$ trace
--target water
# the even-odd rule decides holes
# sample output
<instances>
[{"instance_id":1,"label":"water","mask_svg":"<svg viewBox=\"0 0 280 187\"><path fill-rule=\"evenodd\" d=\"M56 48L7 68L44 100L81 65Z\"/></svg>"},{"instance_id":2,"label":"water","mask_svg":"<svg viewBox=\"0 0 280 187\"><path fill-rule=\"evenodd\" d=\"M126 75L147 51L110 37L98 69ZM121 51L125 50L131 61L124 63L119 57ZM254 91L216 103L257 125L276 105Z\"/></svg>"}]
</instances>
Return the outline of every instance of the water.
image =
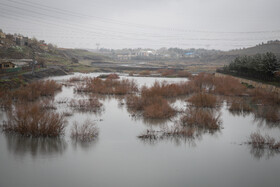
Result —
<instances>
[{"instance_id":1,"label":"water","mask_svg":"<svg viewBox=\"0 0 280 187\"><path fill-rule=\"evenodd\" d=\"M0 134L0 187L23 187L38 186L42 187L57 186L61 187L82 186L88 187L95 186L105 187L114 186L123 187L130 186L137 187L144 186L148 187L193 186L203 187L232 186L279 186L280 160L280 154L266 151L260 152L252 149L249 145L245 144L251 132L259 130L264 134L266 133L278 139L280 138L280 129L276 126L270 126L254 120L253 115L241 116L235 116L229 113L225 105L221 108L223 127L219 132L213 134L205 133L193 140L185 139L168 139L150 142L141 140L136 137L147 129L152 128L156 129L165 124L170 125L174 122L168 121L155 122L131 117L125 106L120 104L120 100L106 98L102 100L104 110L97 114L91 113L81 113L75 112L73 116L68 117L69 124L64 137L53 139L31 139L3 133ZM74 141L69 138L69 130L74 119L80 122L88 118L94 120L100 129L99 138L91 143L83 143ZM63 87L63 91L56 95L55 102L65 97L69 99L81 97L73 93L73 87ZM133 78L140 84L151 85L155 79L177 82L186 79L144 78ZM58 111L68 110L66 104L58 104ZM51 78L60 81L70 76ZM98 74L90 74L91 77ZM6 115L0 113L1 117Z\"/></svg>"}]
</instances>

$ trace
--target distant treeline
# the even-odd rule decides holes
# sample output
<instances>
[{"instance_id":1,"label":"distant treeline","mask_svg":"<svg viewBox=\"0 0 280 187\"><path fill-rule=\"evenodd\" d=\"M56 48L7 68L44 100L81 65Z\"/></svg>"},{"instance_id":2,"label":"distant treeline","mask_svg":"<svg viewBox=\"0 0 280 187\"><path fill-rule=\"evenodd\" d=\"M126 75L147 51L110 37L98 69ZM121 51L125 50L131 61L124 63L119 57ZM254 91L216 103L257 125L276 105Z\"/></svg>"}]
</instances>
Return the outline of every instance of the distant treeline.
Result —
<instances>
[{"instance_id":1,"label":"distant treeline","mask_svg":"<svg viewBox=\"0 0 280 187\"><path fill-rule=\"evenodd\" d=\"M253 56L248 56L238 57L229 64L220 69L216 70L218 72L237 75L256 79L266 81L279 81L280 79L280 60L278 59L277 58L275 54L271 53L267 53L263 54L257 54Z\"/></svg>"}]
</instances>

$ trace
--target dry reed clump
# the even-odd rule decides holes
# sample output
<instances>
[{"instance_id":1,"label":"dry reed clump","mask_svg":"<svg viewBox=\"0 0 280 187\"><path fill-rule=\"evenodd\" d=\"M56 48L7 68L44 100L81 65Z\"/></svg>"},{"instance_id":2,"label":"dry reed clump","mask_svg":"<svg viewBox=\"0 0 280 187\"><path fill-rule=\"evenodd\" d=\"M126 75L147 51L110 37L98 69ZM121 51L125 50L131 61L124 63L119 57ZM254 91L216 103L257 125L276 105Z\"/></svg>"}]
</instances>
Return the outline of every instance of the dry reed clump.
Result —
<instances>
[{"instance_id":1,"label":"dry reed clump","mask_svg":"<svg viewBox=\"0 0 280 187\"><path fill-rule=\"evenodd\" d=\"M85 81L87 82L83 85L80 85L76 86L75 91L78 92L88 92L100 94L108 94L123 95L133 93L138 91L138 88L136 83L134 80L124 79L120 80L108 79L103 80L99 78L87 78Z\"/></svg>"},{"instance_id":2,"label":"dry reed clump","mask_svg":"<svg viewBox=\"0 0 280 187\"><path fill-rule=\"evenodd\" d=\"M199 93L194 95L190 98L188 99L188 103L189 102L195 106L198 107L205 107L214 108L216 106L217 102L217 100L215 96L202 92Z\"/></svg>"},{"instance_id":3,"label":"dry reed clump","mask_svg":"<svg viewBox=\"0 0 280 187\"><path fill-rule=\"evenodd\" d=\"M266 135L264 136L259 133L261 132L259 132L251 133L251 134L249 138L248 144L251 144L253 147L254 148L262 149L263 148L275 149L280 150L280 141L277 142L274 138L269 136L270 135Z\"/></svg>"},{"instance_id":4,"label":"dry reed clump","mask_svg":"<svg viewBox=\"0 0 280 187\"><path fill-rule=\"evenodd\" d=\"M166 100L160 97L156 98L154 98L155 101L149 105L145 106L144 105L144 109L143 113L144 117L149 118L161 119L164 118L169 118L174 116L176 112L176 110L175 110L170 106Z\"/></svg>"},{"instance_id":5,"label":"dry reed clump","mask_svg":"<svg viewBox=\"0 0 280 187\"><path fill-rule=\"evenodd\" d=\"M192 85L192 87L196 87L196 89L200 90L198 91L208 90L206 91L211 90L214 88L214 81L215 77L213 75L206 73L200 73L197 75L192 77L192 79L190 81Z\"/></svg>"},{"instance_id":6,"label":"dry reed clump","mask_svg":"<svg viewBox=\"0 0 280 187\"><path fill-rule=\"evenodd\" d=\"M170 128L167 128L163 130L162 138L163 137L168 137L172 136L175 137L173 136L183 137L194 138L195 132L196 132L195 128L184 126L183 126L180 124L177 123L175 124Z\"/></svg>"},{"instance_id":7,"label":"dry reed clump","mask_svg":"<svg viewBox=\"0 0 280 187\"><path fill-rule=\"evenodd\" d=\"M97 99L99 98L91 97L93 98L85 99L81 99L77 100L73 99L70 101L69 106L75 109L82 111L89 111L96 112L100 110L102 106L102 103Z\"/></svg>"},{"instance_id":8,"label":"dry reed clump","mask_svg":"<svg viewBox=\"0 0 280 187\"><path fill-rule=\"evenodd\" d=\"M85 79L81 76L74 76L70 78L66 81L69 82L70 82L70 83L83 81Z\"/></svg>"},{"instance_id":9,"label":"dry reed clump","mask_svg":"<svg viewBox=\"0 0 280 187\"><path fill-rule=\"evenodd\" d=\"M120 77L116 74L109 74L107 77L107 79L119 79Z\"/></svg>"},{"instance_id":10,"label":"dry reed clump","mask_svg":"<svg viewBox=\"0 0 280 187\"><path fill-rule=\"evenodd\" d=\"M103 74L98 76L98 78L105 79L119 79L120 78L118 74L113 73L111 74Z\"/></svg>"},{"instance_id":11,"label":"dry reed clump","mask_svg":"<svg viewBox=\"0 0 280 187\"><path fill-rule=\"evenodd\" d=\"M246 87L239 82L238 80L231 77L225 76L227 77L215 77L214 75L206 73L201 73L196 76L193 76L193 77L190 82L192 82L193 87L195 87L201 91L205 91L216 94L230 96L235 96L244 95L246 92Z\"/></svg>"},{"instance_id":12,"label":"dry reed clump","mask_svg":"<svg viewBox=\"0 0 280 187\"><path fill-rule=\"evenodd\" d=\"M39 81L31 83L26 86L23 86L13 92L13 97L16 101L20 101L24 102L29 101L34 101L38 99L39 97L44 96L54 96L55 92L61 90L61 85L57 83L53 80L48 80L44 81Z\"/></svg>"},{"instance_id":13,"label":"dry reed clump","mask_svg":"<svg viewBox=\"0 0 280 187\"><path fill-rule=\"evenodd\" d=\"M168 97L174 97L188 94L192 92L191 87L189 87L189 83L187 82L174 83L170 83L170 84L165 81L161 82L155 81L153 85L154 86L149 87L143 86L141 89L141 95L147 97L157 96Z\"/></svg>"},{"instance_id":14,"label":"dry reed clump","mask_svg":"<svg viewBox=\"0 0 280 187\"><path fill-rule=\"evenodd\" d=\"M213 92L217 94L228 96L241 96L245 94L246 94L246 92L247 88L236 79L231 77L225 76L227 77L216 77L212 76L214 77L213 80L214 89Z\"/></svg>"},{"instance_id":15,"label":"dry reed clump","mask_svg":"<svg viewBox=\"0 0 280 187\"><path fill-rule=\"evenodd\" d=\"M99 129L97 128L95 123L90 121L88 118L87 121L86 119L82 125L78 124L79 123L75 121L71 130L71 137L74 139L81 141L91 141L95 139L98 135L99 133Z\"/></svg>"},{"instance_id":16,"label":"dry reed clump","mask_svg":"<svg viewBox=\"0 0 280 187\"><path fill-rule=\"evenodd\" d=\"M0 93L0 108L6 110L10 109L12 105L12 94L11 92L7 90L8 91L1 90Z\"/></svg>"},{"instance_id":17,"label":"dry reed clump","mask_svg":"<svg viewBox=\"0 0 280 187\"><path fill-rule=\"evenodd\" d=\"M230 108L229 106L229 111L234 112L241 112L248 113L252 111L252 108L248 105L244 99L236 98L232 98L231 101Z\"/></svg>"},{"instance_id":18,"label":"dry reed clump","mask_svg":"<svg viewBox=\"0 0 280 187\"><path fill-rule=\"evenodd\" d=\"M193 78L193 75L187 71L186 70L182 70L177 72L177 76L180 77Z\"/></svg>"},{"instance_id":19,"label":"dry reed clump","mask_svg":"<svg viewBox=\"0 0 280 187\"><path fill-rule=\"evenodd\" d=\"M270 91L263 89L259 88L255 88L249 92L250 96L252 97L254 102L265 105L280 105L280 94L276 92Z\"/></svg>"},{"instance_id":20,"label":"dry reed clump","mask_svg":"<svg viewBox=\"0 0 280 187\"><path fill-rule=\"evenodd\" d=\"M176 71L172 69L164 69L157 71L162 75L160 76L169 77L176 76Z\"/></svg>"},{"instance_id":21,"label":"dry reed clump","mask_svg":"<svg viewBox=\"0 0 280 187\"><path fill-rule=\"evenodd\" d=\"M20 104L15 105L13 109L8 112L8 117L7 121L3 126L3 130L7 132L13 132L18 133L25 136L40 137L38 136L49 137L55 137L60 135L64 133L66 122L64 116L58 113L51 111L44 110L40 105L40 103L31 103L27 104Z\"/></svg>"},{"instance_id":22,"label":"dry reed clump","mask_svg":"<svg viewBox=\"0 0 280 187\"><path fill-rule=\"evenodd\" d=\"M137 137L141 139L158 140L157 139L159 138L156 131L154 130L146 130L146 132L144 132L138 136Z\"/></svg>"},{"instance_id":23,"label":"dry reed clump","mask_svg":"<svg viewBox=\"0 0 280 187\"><path fill-rule=\"evenodd\" d=\"M195 131L197 131L193 128L189 128L184 126L178 125L180 124L175 124L175 125L169 128L168 127L163 129L159 131L151 130L147 130L138 136L137 137L143 140L156 141L154 140L173 138L194 138L195 136Z\"/></svg>"},{"instance_id":24,"label":"dry reed clump","mask_svg":"<svg viewBox=\"0 0 280 187\"><path fill-rule=\"evenodd\" d=\"M143 116L147 118L149 118L160 119L173 117L176 113L176 109L175 111L169 104L166 99L165 99L160 96L128 96L126 99L126 103L128 108L133 110L136 111L143 111Z\"/></svg>"},{"instance_id":25,"label":"dry reed clump","mask_svg":"<svg viewBox=\"0 0 280 187\"><path fill-rule=\"evenodd\" d=\"M194 128L199 128L213 130L218 130L220 127L220 122L221 124L220 118L220 114L216 116L212 113L209 111L199 108L190 108L190 106L187 110L185 115L180 119L180 123L182 126L186 126Z\"/></svg>"},{"instance_id":26,"label":"dry reed clump","mask_svg":"<svg viewBox=\"0 0 280 187\"><path fill-rule=\"evenodd\" d=\"M279 123L280 121L280 113L279 108L275 107L271 106L273 107L267 106L269 107L262 107L260 106L255 112L254 110L255 117L258 118L264 119L267 121L265 122L272 123Z\"/></svg>"},{"instance_id":27,"label":"dry reed clump","mask_svg":"<svg viewBox=\"0 0 280 187\"><path fill-rule=\"evenodd\" d=\"M151 75L151 72L148 70L145 70L138 73L140 74L138 75L145 76Z\"/></svg>"}]
</instances>

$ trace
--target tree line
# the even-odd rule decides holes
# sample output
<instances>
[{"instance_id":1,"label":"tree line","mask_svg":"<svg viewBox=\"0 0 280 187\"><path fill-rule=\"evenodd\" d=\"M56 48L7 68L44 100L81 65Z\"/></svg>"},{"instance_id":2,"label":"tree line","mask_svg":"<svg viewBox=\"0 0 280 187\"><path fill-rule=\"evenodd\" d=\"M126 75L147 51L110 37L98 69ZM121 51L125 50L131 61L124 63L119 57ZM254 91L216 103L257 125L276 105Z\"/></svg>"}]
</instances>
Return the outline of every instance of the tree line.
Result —
<instances>
[{"instance_id":1,"label":"tree line","mask_svg":"<svg viewBox=\"0 0 280 187\"><path fill-rule=\"evenodd\" d=\"M280 73L280 60L278 59L277 59L276 55L270 52L263 54L257 54L253 56L244 56L235 58L230 64L225 66L222 68L217 70L217 72L225 73L243 76L251 78L253 78L266 81L279 81L280 79L279 75Z\"/></svg>"}]
</instances>

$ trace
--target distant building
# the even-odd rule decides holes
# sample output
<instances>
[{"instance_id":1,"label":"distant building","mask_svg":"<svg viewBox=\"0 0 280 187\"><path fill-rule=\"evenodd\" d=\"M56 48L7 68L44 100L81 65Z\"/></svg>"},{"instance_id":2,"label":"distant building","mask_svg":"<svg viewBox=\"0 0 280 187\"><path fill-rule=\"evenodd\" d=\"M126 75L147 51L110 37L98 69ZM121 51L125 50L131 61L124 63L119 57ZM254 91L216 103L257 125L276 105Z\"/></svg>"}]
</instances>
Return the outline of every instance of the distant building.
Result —
<instances>
[{"instance_id":1,"label":"distant building","mask_svg":"<svg viewBox=\"0 0 280 187\"><path fill-rule=\"evenodd\" d=\"M16 44L20 46L28 46L29 42L28 41L28 37L18 36L16 38Z\"/></svg>"},{"instance_id":2,"label":"distant building","mask_svg":"<svg viewBox=\"0 0 280 187\"><path fill-rule=\"evenodd\" d=\"M6 37L6 39L10 40L14 40L14 35L10 34L7 34Z\"/></svg>"},{"instance_id":3,"label":"distant building","mask_svg":"<svg viewBox=\"0 0 280 187\"><path fill-rule=\"evenodd\" d=\"M9 61L2 61L4 62L0 62L0 69L8 69L15 68L15 64Z\"/></svg>"},{"instance_id":4,"label":"distant building","mask_svg":"<svg viewBox=\"0 0 280 187\"><path fill-rule=\"evenodd\" d=\"M40 48L44 50L48 50L48 45L43 43L40 43Z\"/></svg>"},{"instance_id":5,"label":"distant building","mask_svg":"<svg viewBox=\"0 0 280 187\"><path fill-rule=\"evenodd\" d=\"M6 37L5 32L4 34L0 28L0 39L5 39Z\"/></svg>"}]
</instances>

